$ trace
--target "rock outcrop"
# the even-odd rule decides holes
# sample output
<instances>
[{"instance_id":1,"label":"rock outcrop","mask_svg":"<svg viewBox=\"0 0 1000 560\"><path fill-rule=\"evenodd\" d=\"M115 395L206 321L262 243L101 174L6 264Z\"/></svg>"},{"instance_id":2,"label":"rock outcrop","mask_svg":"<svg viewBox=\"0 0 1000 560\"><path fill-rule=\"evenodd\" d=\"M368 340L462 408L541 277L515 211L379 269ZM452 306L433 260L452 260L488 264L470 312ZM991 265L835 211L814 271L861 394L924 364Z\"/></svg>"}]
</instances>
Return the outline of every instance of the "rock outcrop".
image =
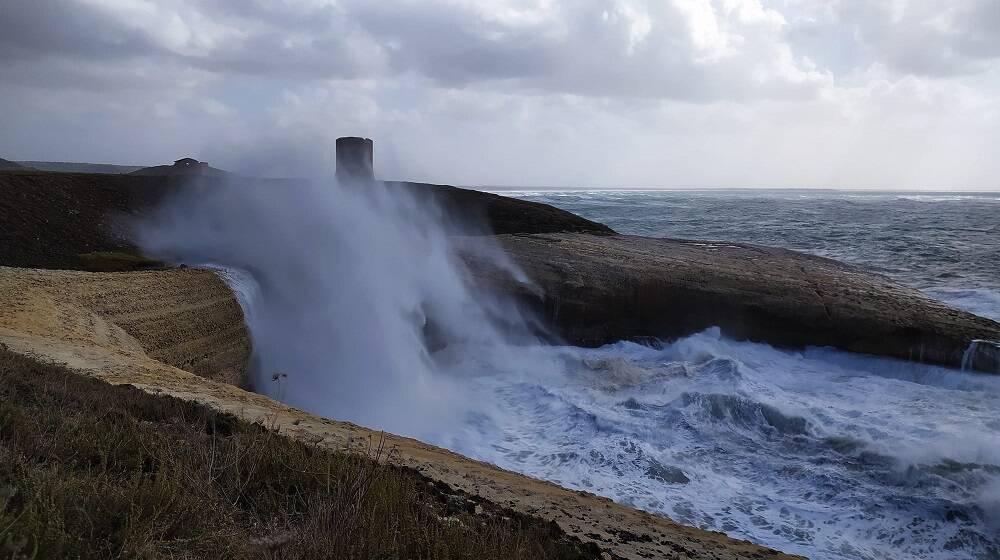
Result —
<instances>
[{"instance_id":1,"label":"rock outcrop","mask_svg":"<svg viewBox=\"0 0 1000 560\"><path fill-rule=\"evenodd\" d=\"M385 182L388 187L408 190L414 196L421 199L429 199L441 209L445 221L444 225L451 233L464 235L567 232L578 233L589 233L602 235L616 233L606 225L589 220L567 211L545 204L521 200L496 194L444 185L408 182Z\"/></svg>"},{"instance_id":2,"label":"rock outcrop","mask_svg":"<svg viewBox=\"0 0 1000 560\"><path fill-rule=\"evenodd\" d=\"M955 367L965 365L996 373L995 347L986 344L970 358L966 354L975 339L1000 340L1000 323L957 310L880 275L835 261L787 250L749 245L657 239L620 235L560 234L502 235L495 238L535 285L516 282L510 274L475 256L481 240L465 238L466 258L474 275L484 283L509 294L544 318L566 342L592 346L624 339L675 338L718 325L728 337L766 342L785 347L822 346Z\"/></svg>"}]
</instances>

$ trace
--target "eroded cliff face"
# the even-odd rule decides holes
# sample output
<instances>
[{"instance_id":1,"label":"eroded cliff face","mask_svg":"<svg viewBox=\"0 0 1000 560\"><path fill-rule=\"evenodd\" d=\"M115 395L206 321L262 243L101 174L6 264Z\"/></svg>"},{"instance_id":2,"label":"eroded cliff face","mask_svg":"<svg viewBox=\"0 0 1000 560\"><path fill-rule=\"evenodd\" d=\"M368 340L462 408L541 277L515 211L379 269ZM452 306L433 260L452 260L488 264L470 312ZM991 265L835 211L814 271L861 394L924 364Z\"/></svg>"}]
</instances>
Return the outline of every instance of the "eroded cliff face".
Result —
<instances>
[{"instance_id":1,"label":"eroded cliff face","mask_svg":"<svg viewBox=\"0 0 1000 560\"><path fill-rule=\"evenodd\" d=\"M227 285L213 271L188 269L159 270L130 273L91 273L76 271L50 271L0 267L0 334L22 340L26 348L36 342L48 344L55 340L95 352L108 352L166 364L206 378L245 387L251 345L242 310Z\"/></svg>"},{"instance_id":2,"label":"eroded cliff face","mask_svg":"<svg viewBox=\"0 0 1000 560\"><path fill-rule=\"evenodd\" d=\"M955 367L972 366L984 372L999 373L983 349L970 358L967 352L973 340L1000 340L1000 323L949 307L881 275L835 261L782 249L735 244L656 239L633 236L561 233L525 235L504 235L496 237L514 263L520 266L533 285L515 281L507 271L477 257L474 248L483 241L467 237L465 257L472 272L482 284L515 296L526 307L538 314L567 342L591 347L624 339L675 338L718 325L726 336L792 347L831 346L845 350Z\"/></svg>"}]
</instances>

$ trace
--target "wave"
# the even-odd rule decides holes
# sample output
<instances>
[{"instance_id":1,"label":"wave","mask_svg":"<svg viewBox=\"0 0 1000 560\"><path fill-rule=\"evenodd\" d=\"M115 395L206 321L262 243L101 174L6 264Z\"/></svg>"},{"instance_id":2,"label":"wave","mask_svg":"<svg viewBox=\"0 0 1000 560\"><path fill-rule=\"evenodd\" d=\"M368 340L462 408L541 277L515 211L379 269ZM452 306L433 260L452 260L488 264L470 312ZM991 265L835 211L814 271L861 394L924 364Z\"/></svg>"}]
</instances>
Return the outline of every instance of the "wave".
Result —
<instances>
[{"instance_id":1,"label":"wave","mask_svg":"<svg viewBox=\"0 0 1000 560\"><path fill-rule=\"evenodd\" d=\"M510 342L491 320L506 308L470 288L432 209L373 190L317 186L280 197L235 186L196 194L171 208L144 238L153 255L185 257L186 262L215 262L251 272L253 282L236 272L223 273L244 305L253 338L259 389L314 412L410 434L499 466L597 494L686 523L816 558L988 558L1000 555L996 518L1000 481L1000 378L815 348L797 352L725 339L716 328L666 344L643 345L624 342L596 349L546 346L536 342ZM286 374L278 388L270 381L274 372ZM444 344L428 344L431 329Z\"/></svg>"},{"instance_id":2,"label":"wave","mask_svg":"<svg viewBox=\"0 0 1000 560\"><path fill-rule=\"evenodd\" d=\"M481 422L476 437L450 437L448 444L461 452L518 471L596 493L709 530L717 530L813 558L988 558L1000 551L1000 538L994 529L1000 473L999 423L994 416L1000 405L1000 379L824 349L788 352L765 345L727 340L711 330L657 348L621 343L594 350L560 348L562 370L512 385L497 377L482 378L477 390L480 399L500 402L499 410ZM504 441L503 447L484 445L482 441Z\"/></svg>"},{"instance_id":3,"label":"wave","mask_svg":"<svg viewBox=\"0 0 1000 560\"><path fill-rule=\"evenodd\" d=\"M475 346L448 349L437 361L453 379L461 379L460 393L470 404L461 420L427 437L433 442L498 466L597 494L704 529L716 530L788 551L822 559L921 558L992 558L1000 548L996 519L1000 509L1000 452L994 444L1000 436L1000 378L820 348L789 352L765 344L731 341L711 329L667 344L645 345L623 342L596 349L537 346L521 347L515 356L499 357ZM259 291L248 275L228 270L223 276L243 295Z\"/></svg>"}]
</instances>

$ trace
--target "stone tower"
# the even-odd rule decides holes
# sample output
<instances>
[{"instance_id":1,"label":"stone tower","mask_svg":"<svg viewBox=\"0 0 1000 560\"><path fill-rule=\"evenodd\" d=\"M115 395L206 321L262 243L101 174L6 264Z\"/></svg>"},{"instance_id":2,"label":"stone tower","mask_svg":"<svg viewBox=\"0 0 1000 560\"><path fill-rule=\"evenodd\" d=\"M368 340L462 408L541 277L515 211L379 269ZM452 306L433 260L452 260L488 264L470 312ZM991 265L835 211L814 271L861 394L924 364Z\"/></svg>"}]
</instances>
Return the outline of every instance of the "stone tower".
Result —
<instances>
[{"instance_id":1,"label":"stone tower","mask_svg":"<svg viewBox=\"0 0 1000 560\"><path fill-rule=\"evenodd\" d=\"M373 165L373 141L367 138L355 137L341 137L336 140L336 179L341 182L370 182L375 180Z\"/></svg>"}]
</instances>

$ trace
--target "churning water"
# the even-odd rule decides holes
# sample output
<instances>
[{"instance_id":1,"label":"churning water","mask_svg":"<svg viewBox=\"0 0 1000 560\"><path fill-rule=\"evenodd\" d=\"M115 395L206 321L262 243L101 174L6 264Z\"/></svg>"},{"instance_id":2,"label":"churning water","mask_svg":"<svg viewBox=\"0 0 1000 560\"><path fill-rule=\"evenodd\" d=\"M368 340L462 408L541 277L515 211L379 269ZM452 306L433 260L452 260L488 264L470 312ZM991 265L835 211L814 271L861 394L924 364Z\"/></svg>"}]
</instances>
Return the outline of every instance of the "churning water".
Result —
<instances>
[{"instance_id":1,"label":"churning water","mask_svg":"<svg viewBox=\"0 0 1000 560\"><path fill-rule=\"evenodd\" d=\"M766 345L728 340L712 329L656 348L623 342L593 350L508 341L488 324L504 308L463 283L446 237L432 226L441 216L389 198L318 188L279 199L238 189L178 203L142 235L147 250L170 257L249 269L254 280L229 277L243 292L258 359L260 390L318 413L415 435L499 466L592 492L690 524L815 558L858 559L919 558L1000 558L1000 378L822 349L783 351ZM607 224L624 233L779 245L866 265L982 315L1000 318L1000 195L918 195L791 192L631 193L519 193L515 196L551 203ZM420 338L428 316L434 316L448 345L441 351L427 353ZM289 373L282 385L268 385L272 371Z\"/></svg>"},{"instance_id":2,"label":"churning water","mask_svg":"<svg viewBox=\"0 0 1000 560\"><path fill-rule=\"evenodd\" d=\"M655 349L624 343L591 351L574 351L576 365L550 378L494 388L524 420L492 435L497 444L465 451L512 468L599 493L698 526L717 530L816 558L1000 558L1000 378L820 349L789 353L763 345L727 340L710 331ZM962 308L1000 321L1000 195L783 191L677 192L604 192L504 193L558 206L628 233L651 236L755 243L791 248L866 266Z\"/></svg>"}]
</instances>

